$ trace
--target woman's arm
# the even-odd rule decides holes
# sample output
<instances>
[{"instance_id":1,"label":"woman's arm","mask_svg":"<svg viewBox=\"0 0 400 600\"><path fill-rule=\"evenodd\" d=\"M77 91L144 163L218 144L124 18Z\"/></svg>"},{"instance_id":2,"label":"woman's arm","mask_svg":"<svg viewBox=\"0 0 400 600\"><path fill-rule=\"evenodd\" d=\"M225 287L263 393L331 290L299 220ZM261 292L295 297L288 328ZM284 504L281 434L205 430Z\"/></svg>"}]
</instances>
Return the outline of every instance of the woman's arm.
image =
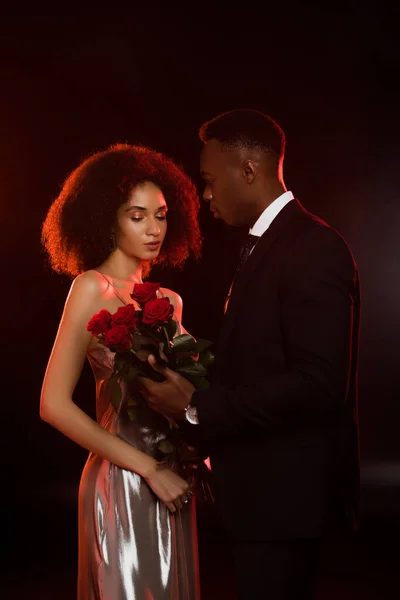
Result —
<instances>
[{"instance_id":1,"label":"woman's arm","mask_svg":"<svg viewBox=\"0 0 400 600\"><path fill-rule=\"evenodd\" d=\"M162 476L155 459L136 449L129 444L105 430L74 403L72 396L83 367L87 349L92 337L86 329L86 325L95 312L103 308L99 284L96 276L92 273L85 273L74 281L67 299L57 335L47 368L43 384L40 407L40 417L86 449L127 470L133 471L145 478L156 493L167 505L186 492L189 485L182 479L169 471ZM159 489L159 477L168 479L168 490ZM152 484L152 477L157 477L157 491Z\"/></svg>"}]
</instances>

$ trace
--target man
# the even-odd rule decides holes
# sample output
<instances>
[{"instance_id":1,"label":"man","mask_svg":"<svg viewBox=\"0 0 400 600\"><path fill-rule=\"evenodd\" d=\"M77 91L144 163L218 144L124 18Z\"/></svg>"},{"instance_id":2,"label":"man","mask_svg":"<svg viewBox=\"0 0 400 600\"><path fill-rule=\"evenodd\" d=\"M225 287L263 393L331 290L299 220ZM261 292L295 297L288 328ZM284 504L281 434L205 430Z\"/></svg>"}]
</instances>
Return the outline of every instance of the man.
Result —
<instances>
[{"instance_id":1,"label":"man","mask_svg":"<svg viewBox=\"0 0 400 600\"><path fill-rule=\"evenodd\" d=\"M222 518L232 540L232 549L238 573L240 599L312 599L321 536L330 528L356 524L359 478L357 408L357 368L359 313L359 287L357 270L351 254L342 237L321 220L307 212L286 188L283 179L284 133L273 120L258 111L234 110L219 116L202 126L200 136L204 144L201 156L201 170L205 183L204 197L214 215L232 226L249 226L251 234L229 294L211 386L207 390L194 392L193 386L174 372L165 369L166 383L146 382L150 405L155 409L185 421L208 446Z\"/></svg>"}]
</instances>

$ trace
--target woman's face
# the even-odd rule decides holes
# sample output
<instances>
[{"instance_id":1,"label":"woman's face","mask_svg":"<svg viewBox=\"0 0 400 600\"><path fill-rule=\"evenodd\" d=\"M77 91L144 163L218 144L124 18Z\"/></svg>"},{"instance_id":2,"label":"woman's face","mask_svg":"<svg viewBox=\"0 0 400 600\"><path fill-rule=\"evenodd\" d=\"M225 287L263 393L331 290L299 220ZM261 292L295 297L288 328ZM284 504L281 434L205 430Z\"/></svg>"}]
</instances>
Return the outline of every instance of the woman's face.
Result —
<instances>
[{"instance_id":1,"label":"woman's face","mask_svg":"<svg viewBox=\"0 0 400 600\"><path fill-rule=\"evenodd\" d=\"M158 256L167 231L167 206L162 191L154 183L147 182L134 189L128 202L120 207L117 214L117 226L115 231L116 245L126 255L143 260L154 260Z\"/></svg>"}]
</instances>

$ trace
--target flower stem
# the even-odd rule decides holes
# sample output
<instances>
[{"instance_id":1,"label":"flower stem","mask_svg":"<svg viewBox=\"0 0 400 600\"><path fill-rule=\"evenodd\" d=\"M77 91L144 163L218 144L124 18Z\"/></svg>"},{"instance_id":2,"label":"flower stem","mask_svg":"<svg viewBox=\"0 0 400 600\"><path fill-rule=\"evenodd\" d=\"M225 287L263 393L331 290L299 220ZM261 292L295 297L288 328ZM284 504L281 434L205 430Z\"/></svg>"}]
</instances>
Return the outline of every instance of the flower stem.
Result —
<instances>
[{"instance_id":1,"label":"flower stem","mask_svg":"<svg viewBox=\"0 0 400 600\"><path fill-rule=\"evenodd\" d=\"M170 349L170 340L168 335L167 330L165 326L163 326L163 330L165 334L167 342L168 350Z\"/></svg>"}]
</instances>

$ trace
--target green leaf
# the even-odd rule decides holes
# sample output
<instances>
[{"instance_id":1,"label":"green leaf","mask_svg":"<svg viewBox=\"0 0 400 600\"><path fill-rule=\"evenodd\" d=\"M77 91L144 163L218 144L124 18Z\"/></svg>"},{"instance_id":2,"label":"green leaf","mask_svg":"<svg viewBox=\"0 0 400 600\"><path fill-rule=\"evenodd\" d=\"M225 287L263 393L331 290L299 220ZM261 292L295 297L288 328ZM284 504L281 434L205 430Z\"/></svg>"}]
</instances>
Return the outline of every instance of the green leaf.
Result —
<instances>
[{"instance_id":1,"label":"green leaf","mask_svg":"<svg viewBox=\"0 0 400 600\"><path fill-rule=\"evenodd\" d=\"M180 367L176 370L183 375L185 375L197 377L203 377L207 375L207 371L204 367L203 365L198 362L192 361L192 364L187 366L181 367Z\"/></svg>"},{"instance_id":2,"label":"green leaf","mask_svg":"<svg viewBox=\"0 0 400 600\"><path fill-rule=\"evenodd\" d=\"M132 421L134 421L135 417L135 407L133 406L128 406L127 411L129 418Z\"/></svg>"},{"instance_id":3,"label":"green leaf","mask_svg":"<svg viewBox=\"0 0 400 600\"><path fill-rule=\"evenodd\" d=\"M126 364L126 362L127 356L122 353L116 353L114 359L114 374L118 374L123 371L124 368Z\"/></svg>"},{"instance_id":4,"label":"green leaf","mask_svg":"<svg viewBox=\"0 0 400 600\"><path fill-rule=\"evenodd\" d=\"M132 382L138 376L140 372L140 368L136 365L132 364L129 366L129 370L128 370L126 375L126 379L128 382Z\"/></svg>"},{"instance_id":5,"label":"green leaf","mask_svg":"<svg viewBox=\"0 0 400 600\"><path fill-rule=\"evenodd\" d=\"M193 364L194 360L190 354L189 354L184 355L175 357L175 364L176 368L174 369L189 367Z\"/></svg>"},{"instance_id":6,"label":"green leaf","mask_svg":"<svg viewBox=\"0 0 400 600\"><path fill-rule=\"evenodd\" d=\"M215 357L213 353L209 350L205 350L205 351L201 353L199 357L198 362L206 368L207 368L213 364Z\"/></svg>"},{"instance_id":7,"label":"green leaf","mask_svg":"<svg viewBox=\"0 0 400 600\"><path fill-rule=\"evenodd\" d=\"M138 332L139 337L141 335L146 338L149 337L157 342L157 346L159 341L163 341L164 335L160 332L160 328L147 325L146 325L142 322L140 325L140 332Z\"/></svg>"},{"instance_id":8,"label":"green leaf","mask_svg":"<svg viewBox=\"0 0 400 600\"><path fill-rule=\"evenodd\" d=\"M204 377L201 377L197 378L193 378L192 382L195 386L197 390L201 390L208 389L209 387L209 381Z\"/></svg>"},{"instance_id":9,"label":"green leaf","mask_svg":"<svg viewBox=\"0 0 400 600\"><path fill-rule=\"evenodd\" d=\"M212 344L212 342L204 339L198 339L195 345L195 352L197 353L201 353L208 349Z\"/></svg>"},{"instance_id":10,"label":"green leaf","mask_svg":"<svg viewBox=\"0 0 400 600\"><path fill-rule=\"evenodd\" d=\"M110 398L112 405L117 413L119 408L122 396L122 393L120 385L116 377L112 376L109 380L108 384L108 388L110 393Z\"/></svg>"},{"instance_id":11,"label":"green leaf","mask_svg":"<svg viewBox=\"0 0 400 600\"><path fill-rule=\"evenodd\" d=\"M148 335L142 335L138 332L135 332L133 339L133 350L137 351L143 348L149 349L154 351L154 348L158 348L158 341L152 337Z\"/></svg>"},{"instance_id":12,"label":"green leaf","mask_svg":"<svg viewBox=\"0 0 400 600\"><path fill-rule=\"evenodd\" d=\"M189 373L181 373L182 377L183 376L194 385L197 390L202 390L207 389L209 388L209 384L208 380L204 377L197 374Z\"/></svg>"},{"instance_id":13,"label":"green leaf","mask_svg":"<svg viewBox=\"0 0 400 600\"><path fill-rule=\"evenodd\" d=\"M175 352L195 352L196 343L193 337L187 334L183 334L174 338L173 343Z\"/></svg>"},{"instance_id":14,"label":"green leaf","mask_svg":"<svg viewBox=\"0 0 400 600\"><path fill-rule=\"evenodd\" d=\"M139 390L133 390L130 395L130 396L136 404L138 406L145 404L146 404L146 402L143 396Z\"/></svg>"},{"instance_id":15,"label":"green leaf","mask_svg":"<svg viewBox=\"0 0 400 600\"><path fill-rule=\"evenodd\" d=\"M166 324L165 326L168 334L169 339L172 340L176 334L177 330L177 324L175 320L174 319L170 319Z\"/></svg>"}]
</instances>

